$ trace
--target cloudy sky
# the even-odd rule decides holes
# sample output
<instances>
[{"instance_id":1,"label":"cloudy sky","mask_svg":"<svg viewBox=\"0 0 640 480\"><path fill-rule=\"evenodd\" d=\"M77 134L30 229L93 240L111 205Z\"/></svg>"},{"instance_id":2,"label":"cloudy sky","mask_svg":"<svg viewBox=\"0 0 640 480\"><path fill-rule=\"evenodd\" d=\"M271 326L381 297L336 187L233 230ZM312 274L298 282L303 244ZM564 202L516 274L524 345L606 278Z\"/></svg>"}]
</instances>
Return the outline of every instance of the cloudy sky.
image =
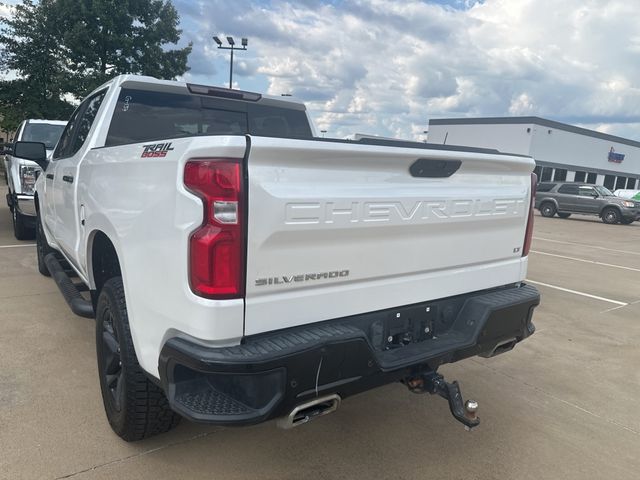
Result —
<instances>
[{"instance_id":1,"label":"cloudy sky","mask_svg":"<svg viewBox=\"0 0 640 480\"><path fill-rule=\"evenodd\" d=\"M172 0L181 16L182 42L193 41L194 48L184 80L219 85L228 85L229 52L216 49L211 35L249 37L249 50L235 54L234 87L279 95L285 92L306 103L319 130L328 130L327 136L341 137L357 132L422 140L430 118L535 115L640 140L640 0L404 0L308 0L288 1Z\"/></svg>"}]
</instances>

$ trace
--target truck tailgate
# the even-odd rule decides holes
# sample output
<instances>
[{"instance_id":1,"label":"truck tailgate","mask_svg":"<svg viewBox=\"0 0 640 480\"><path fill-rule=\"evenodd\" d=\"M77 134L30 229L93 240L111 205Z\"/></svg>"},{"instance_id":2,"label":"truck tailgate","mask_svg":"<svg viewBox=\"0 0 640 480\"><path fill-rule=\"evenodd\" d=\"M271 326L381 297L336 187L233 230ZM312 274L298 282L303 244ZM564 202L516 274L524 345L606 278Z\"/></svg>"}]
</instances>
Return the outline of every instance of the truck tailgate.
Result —
<instances>
[{"instance_id":1,"label":"truck tailgate","mask_svg":"<svg viewBox=\"0 0 640 480\"><path fill-rule=\"evenodd\" d=\"M526 258L521 258L530 200L530 173L535 165L531 158L506 155L350 144L349 143L252 137L248 160L248 224L245 335L252 334L456 295L521 281L526 270ZM441 160L462 161L459 169L449 177L439 178L412 175L410 168L418 160L425 166Z\"/></svg>"}]
</instances>

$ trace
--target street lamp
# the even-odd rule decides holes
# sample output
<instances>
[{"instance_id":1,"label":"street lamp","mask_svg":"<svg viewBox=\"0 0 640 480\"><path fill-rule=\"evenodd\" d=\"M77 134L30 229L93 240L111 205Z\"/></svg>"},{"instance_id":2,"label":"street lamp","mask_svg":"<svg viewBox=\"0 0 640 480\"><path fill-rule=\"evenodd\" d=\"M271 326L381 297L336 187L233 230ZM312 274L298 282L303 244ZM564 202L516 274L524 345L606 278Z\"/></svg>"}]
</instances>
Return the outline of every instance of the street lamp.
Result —
<instances>
[{"instance_id":1,"label":"street lamp","mask_svg":"<svg viewBox=\"0 0 640 480\"><path fill-rule=\"evenodd\" d=\"M324 139L326 132L327 134L327 130L320 130L321 134L322 132L322 136Z\"/></svg>"},{"instance_id":2,"label":"street lamp","mask_svg":"<svg viewBox=\"0 0 640 480\"><path fill-rule=\"evenodd\" d=\"M425 143L427 143L427 138L428 130L424 130L422 133L426 136L425 137L423 141Z\"/></svg>"},{"instance_id":3,"label":"street lamp","mask_svg":"<svg viewBox=\"0 0 640 480\"><path fill-rule=\"evenodd\" d=\"M236 46L235 42L232 36L227 36L226 38L229 46L223 46L222 42L218 36L213 36L213 40L215 41L218 46L218 49L229 50L231 51L230 60L230 67L229 88L232 88L233 62L234 54L234 50L247 50L248 43L248 39L243 37L241 41L242 48Z\"/></svg>"}]
</instances>

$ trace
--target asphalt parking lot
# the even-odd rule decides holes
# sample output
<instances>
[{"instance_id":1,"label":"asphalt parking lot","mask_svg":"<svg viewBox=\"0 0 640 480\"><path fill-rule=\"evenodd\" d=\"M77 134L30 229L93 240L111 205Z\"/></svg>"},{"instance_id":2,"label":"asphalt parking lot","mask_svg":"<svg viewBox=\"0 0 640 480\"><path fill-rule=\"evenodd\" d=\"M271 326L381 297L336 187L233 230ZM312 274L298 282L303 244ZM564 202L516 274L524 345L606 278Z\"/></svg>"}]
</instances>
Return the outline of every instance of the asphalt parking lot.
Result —
<instances>
[{"instance_id":1,"label":"asphalt parking lot","mask_svg":"<svg viewBox=\"0 0 640 480\"><path fill-rule=\"evenodd\" d=\"M460 380L464 394L479 401L482 426L470 433L453 420L443 399L411 394L402 385L392 385L348 399L336 413L291 431L278 430L273 423L244 428L219 428L184 422L171 433L129 445L112 433L104 415L96 371L93 322L73 315L52 281L38 274L33 242L17 242L12 235L9 211L2 201L0 219L0 479L91 479L114 478L265 479L436 478L459 479L638 479L640 465L640 222L629 226L607 226L595 218L574 216L567 220L537 217L528 278L536 283L544 298L534 317L537 333L510 353L491 359L471 359L441 369L449 380Z\"/></svg>"}]
</instances>

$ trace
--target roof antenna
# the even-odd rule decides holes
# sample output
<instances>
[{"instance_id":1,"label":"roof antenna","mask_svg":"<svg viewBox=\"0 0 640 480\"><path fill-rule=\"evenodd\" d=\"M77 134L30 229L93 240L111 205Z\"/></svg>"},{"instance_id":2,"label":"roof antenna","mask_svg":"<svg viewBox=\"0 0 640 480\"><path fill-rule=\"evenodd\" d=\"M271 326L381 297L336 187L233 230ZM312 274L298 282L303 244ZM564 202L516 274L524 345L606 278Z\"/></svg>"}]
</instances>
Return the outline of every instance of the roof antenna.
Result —
<instances>
[{"instance_id":1,"label":"roof antenna","mask_svg":"<svg viewBox=\"0 0 640 480\"><path fill-rule=\"evenodd\" d=\"M443 145L446 145L446 143L448 135L448 130L445 135L444 142L443 140Z\"/></svg>"}]
</instances>

